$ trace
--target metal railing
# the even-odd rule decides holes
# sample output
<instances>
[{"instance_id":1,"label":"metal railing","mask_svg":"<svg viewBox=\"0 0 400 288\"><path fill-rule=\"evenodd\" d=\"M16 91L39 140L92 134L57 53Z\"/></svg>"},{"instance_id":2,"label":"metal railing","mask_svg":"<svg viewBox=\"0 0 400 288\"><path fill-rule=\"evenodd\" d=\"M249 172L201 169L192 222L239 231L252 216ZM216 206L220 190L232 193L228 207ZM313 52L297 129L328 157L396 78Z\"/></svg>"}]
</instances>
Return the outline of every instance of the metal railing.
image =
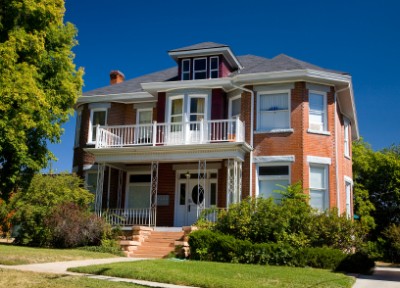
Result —
<instances>
[{"instance_id":1,"label":"metal railing","mask_svg":"<svg viewBox=\"0 0 400 288\"><path fill-rule=\"evenodd\" d=\"M227 141L238 142L244 142L244 123L238 119L189 121L177 123L160 123L132 125L106 126L97 126L96 139L96 148L121 147L145 145L171 145L194 144L210 143Z\"/></svg>"}]
</instances>

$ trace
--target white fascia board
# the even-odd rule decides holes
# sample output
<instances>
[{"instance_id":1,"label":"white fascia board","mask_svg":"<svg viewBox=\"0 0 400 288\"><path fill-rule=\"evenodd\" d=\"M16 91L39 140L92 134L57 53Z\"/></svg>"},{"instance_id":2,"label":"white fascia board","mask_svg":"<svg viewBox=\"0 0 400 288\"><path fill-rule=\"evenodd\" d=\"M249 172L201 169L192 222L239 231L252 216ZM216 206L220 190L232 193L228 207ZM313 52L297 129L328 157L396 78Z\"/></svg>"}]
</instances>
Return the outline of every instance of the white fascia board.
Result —
<instances>
[{"instance_id":1,"label":"white fascia board","mask_svg":"<svg viewBox=\"0 0 400 288\"><path fill-rule=\"evenodd\" d=\"M281 156L254 156L253 159L253 163L266 163L283 162L295 162L295 156L293 155L283 155Z\"/></svg>"},{"instance_id":2,"label":"white fascia board","mask_svg":"<svg viewBox=\"0 0 400 288\"><path fill-rule=\"evenodd\" d=\"M335 85L340 85L347 84L351 81L351 77L347 75L343 75L335 73L321 71L308 69L301 69L297 70L293 70L273 72L256 73L246 74L238 74L233 77L233 82L238 85L255 84L266 83L264 84L282 82L290 80L291 81L307 81L314 82L322 84Z\"/></svg>"},{"instance_id":3,"label":"white fascia board","mask_svg":"<svg viewBox=\"0 0 400 288\"><path fill-rule=\"evenodd\" d=\"M225 90L233 89L230 78L216 78L214 79L206 79L192 80L176 81L158 82L142 83L141 85L143 90L145 90L149 93L154 95L159 92L166 92L180 89L209 88L221 88Z\"/></svg>"},{"instance_id":4,"label":"white fascia board","mask_svg":"<svg viewBox=\"0 0 400 288\"><path fill-rule=\"evenodd\" d=\"M307 156L307 161L308 163L317 164L331 165L332 159L327 157L311 156Z\"/></svg>"},{"instance_id":5,"label":"white fascia board","mask_svg":"<svg viewBox=\"0 0 400 288\"><path fill-rule=\"evenodd\" d=\"M103 102L111 102L130 103L156 101L156 99L154 96L147 92L135 92L133 93L110 94L105 95L101 95L81 96L79 97L75 105L78 106L82 104L90 103Z\"/></svg>"}]
</instances>

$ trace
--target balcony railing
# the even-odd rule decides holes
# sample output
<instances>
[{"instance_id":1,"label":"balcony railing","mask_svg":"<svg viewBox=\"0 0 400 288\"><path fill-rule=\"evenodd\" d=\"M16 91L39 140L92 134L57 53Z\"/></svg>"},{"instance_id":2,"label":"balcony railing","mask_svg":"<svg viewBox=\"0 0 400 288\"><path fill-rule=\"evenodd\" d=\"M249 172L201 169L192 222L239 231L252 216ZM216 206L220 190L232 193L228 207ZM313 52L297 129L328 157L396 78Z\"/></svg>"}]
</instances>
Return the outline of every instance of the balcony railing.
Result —
<instances>
[{"instance_id":1,"label":"balcony railing","mask_svg":"<svg viewBox=\"0 0 400 288\"><path fill-rule=\"evenodd\" d=\"M131 146L150 145L154 146L159 145L171 145L194 144L199 144L228 141L235 142L244 142L244 123L238 119L199 121L194 121L179 123L160 123L132 125L110 126L97 126L96 137L96 148L121 147Z\"/></svg>"}]
</instances>

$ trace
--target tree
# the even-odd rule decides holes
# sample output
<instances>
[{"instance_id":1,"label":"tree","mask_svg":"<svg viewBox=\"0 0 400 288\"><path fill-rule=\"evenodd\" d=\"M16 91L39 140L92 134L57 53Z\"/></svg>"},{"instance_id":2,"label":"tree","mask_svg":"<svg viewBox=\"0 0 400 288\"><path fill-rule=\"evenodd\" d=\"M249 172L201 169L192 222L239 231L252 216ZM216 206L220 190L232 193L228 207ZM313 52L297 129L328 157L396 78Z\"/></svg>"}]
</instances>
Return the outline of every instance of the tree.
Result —
<instances>
[{"instance_id":1,"label":"tree","mask_svg":"<svg viewBox=\"0 0 400 288\"><path fill-rule=\"evenodd\" d=\"M353 164L355 184L355 203L356 213L365 218L373 217L376 227L373 233L376 237L387 227L391 224L400 225L400 146L392 146L388 149L384 149L381 151L374 152L368 144L361 140L353 145Z\"/></svg>"},{"instance_id":2,"label":"tree","mask_svg":"<svg viewBox=\"0 0 400 288\"><path fill-rule=\"evenodd\" d=\"M47 149L47 141L54 143L59 142L63 131L61 125L66 122L73 111L72 107L81 92L83 69L77 69L73 63L74 55L71 50L77 43L75 39L77 31L72 24L63 22L63 17L65 10L63 0L2 0L0 7L0 198L8 200L10 193L22 185L28 185L35 171L45 167L50 159L54 159L54 155Z\"/></svg>"}]
</instances>

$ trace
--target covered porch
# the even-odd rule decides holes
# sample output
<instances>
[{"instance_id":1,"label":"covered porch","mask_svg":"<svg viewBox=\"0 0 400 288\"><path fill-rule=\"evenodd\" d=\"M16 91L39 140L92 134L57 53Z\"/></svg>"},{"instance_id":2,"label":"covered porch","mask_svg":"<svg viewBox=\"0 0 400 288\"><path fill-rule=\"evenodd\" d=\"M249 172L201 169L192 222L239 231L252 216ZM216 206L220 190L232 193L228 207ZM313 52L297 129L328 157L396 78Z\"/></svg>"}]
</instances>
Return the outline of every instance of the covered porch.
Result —
<instances>
[{"instance_id":1,"label":"covered porch","mask_svg":"<svg viewBox=\"0 0 400 288\"><path fill-rule=\"evenodd\" d=\"M159 226L186 226L194 224L205 209L212 208L208 216L208 220L215 220L218 210L227 208L232 203L239 202L242 198L242 169L246 154L251 150L245 143L226 143L218 148L213 145L206 145L214 147L200 147L188 149L187 144L183 147L171 149L164 147L158 147L118 148L119 153L112 153L113 148L107 149L89 149L95 150L96 162L97 184L95 196L95 209L98 214L104 216L112 225L124 227L137 225L154 227ZM127 150L126 152L121 154L121 150Z\"/></svg>"}]
</instances>

